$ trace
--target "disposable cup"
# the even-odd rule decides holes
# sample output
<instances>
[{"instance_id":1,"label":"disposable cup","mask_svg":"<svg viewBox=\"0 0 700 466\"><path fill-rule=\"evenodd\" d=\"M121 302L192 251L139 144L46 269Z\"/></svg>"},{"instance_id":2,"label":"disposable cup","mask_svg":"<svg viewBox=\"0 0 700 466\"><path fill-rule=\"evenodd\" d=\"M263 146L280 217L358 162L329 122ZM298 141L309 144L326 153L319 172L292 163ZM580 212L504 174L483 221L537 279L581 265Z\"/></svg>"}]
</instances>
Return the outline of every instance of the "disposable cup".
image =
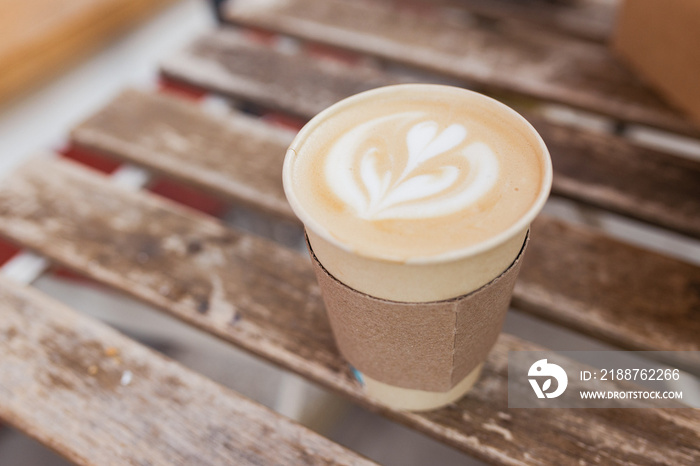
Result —
<instances>
[{"instance_id":1,"label":"disposable cup","mask_svg":"<svg viewBox=\"0 0 700 466\"><path fill-rule=\"evenodd\" d=\"M397 354L404 354L405 347L422 346L427 342L409 338L402 342L400 336L392 335L392 329L400 327L401 314L390 316L396 320L393 324L385 320L372 327L374 314L367 314L367 322L351 323L344 317L350 312L357 312L357 306L390 306L394 303L405 303L405 309L422 309L429 318L433 309L445 309L445 303L465 302L460 316L450 318L462 322L463 327L446 328L447 337L455 340L454 347L442 346L455 354L487 353L493 345L502 324L512 290L512 283L519 267L512 267L523 252L530 224L542 208L548 196L552 180L551 161L546 146L534 128L519 114L507 106L488 97L479 95L479 99L487 99L492 107L520 131L526 133L537 150L542 171L539 193L529 209L508 228L475 245L431 256L399 258L381 254L368 255L362 248L338 240L308 210L295 191L294 176L296 158L304 156L304 142L326 120L367 99L382 99L384 94L407 91L414 93L451 92L447 86L409 84L374 89L340 101L317 115L298 133L286 154L283 173L284 190L293 210L304 224L312 257L317 266L317 274L326 273L339 283L331 282L333 287L345 286L344 297L340 305L331 293L342 293L328 289L327 280L319 280L323 297L329 312L332 327L341 351L355 367L358 377L369 396L392 408L407 410L423 410L436 408L452 402L467 393L477 380L483 363L471 361L471 369L459 380L453 380L439 390L409 388L410 382L397 385L383 375L393 371L373 369L371 374L352 359L390 361L401 366L404 373L411 373L410 361L397 361ZM458 335L481 325L480 321L470 321L469 315L480 315L471 308L470 299L475 294L482 296L497 293L498 309L486 310L497 316L488 320L488 337L457 340ZM390 347L384 348L364 339L363 334L370 335L369 339L397 341ZM362 346L386 353L356 356L364 351ZM505 273L507 285L494 286L494 282L502 281ZM454 92L472 92L455 88ZM347 328L358 324L361 328Z\"/></svg>"}]
</instances>

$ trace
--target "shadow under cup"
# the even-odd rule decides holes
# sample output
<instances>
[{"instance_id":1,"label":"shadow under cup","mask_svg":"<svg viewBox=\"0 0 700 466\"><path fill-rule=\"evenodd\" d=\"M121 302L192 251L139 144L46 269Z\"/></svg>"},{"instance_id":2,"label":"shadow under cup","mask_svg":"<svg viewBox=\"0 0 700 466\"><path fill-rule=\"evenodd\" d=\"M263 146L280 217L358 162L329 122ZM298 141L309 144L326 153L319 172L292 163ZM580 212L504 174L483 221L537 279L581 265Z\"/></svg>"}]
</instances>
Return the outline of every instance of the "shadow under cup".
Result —
<instances>
[{"instance_id":1,"label":"shadow under cup","mask_svg":"<svg viewBox=\"0 0 700 466\"><path fill-rule=\"evenodd\" d=\"M341 353L358 372L358 378L368 396L393 409L417 411L433 409L449 404L467 393L478 379L483 363L500 333L529 236L529 225L544 204L551 184L551 164L546 148L534 129L519 115L505 105L498 103L521 128L526 128L541 145L545 172L540 195L530 210L509 230L476 247L424 261L395 261L358 254L329 235L299 204L292 185L293 160L298 154L295 143L306 136L321 121L353 99L370 97L400 86L389 86L364 93L339 102L314 118L302 130L288 152L284 167L285 192L295 212L305 224L308 246L336 342ZM414 86L415 91L430 90L430 85L399 85Z\"/></svg>"}]
</instances>

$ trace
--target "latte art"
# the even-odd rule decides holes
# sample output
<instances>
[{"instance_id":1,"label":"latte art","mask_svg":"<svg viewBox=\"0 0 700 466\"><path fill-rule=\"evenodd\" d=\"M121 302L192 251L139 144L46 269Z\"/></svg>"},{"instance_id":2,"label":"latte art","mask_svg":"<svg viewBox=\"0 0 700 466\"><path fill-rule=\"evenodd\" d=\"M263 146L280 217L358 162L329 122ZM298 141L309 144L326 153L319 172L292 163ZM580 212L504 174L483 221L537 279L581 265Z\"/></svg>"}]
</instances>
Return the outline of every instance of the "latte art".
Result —
<instances>
[{"instance_id":1,"label":"latte art","mask_svg":"<svg viewBox=\"0 0 700 466\"><path fill-rule=\"evenodd\" d=\"M468 131L463 125L454 123L442 129L436 121L422 120L426 115L420 112L408 112L369 120L350 130L331 147L326 159L325 174L328 185L339 198L354 209L360 218L370 220L430 218L454 213L476 202L492 189L498 179L499 167L498 159L488 145L482 142L468 141ZM384 150L376 145L365 144L373 134L390 134L395 127L404 127L403 122L410 122L419 120L410 127L404 136L405 145Z\"/></svg>"},{"instance_id":2,"label":"latte art","mask_svg":"<svg viewBox=\"0 0 700 466\"><path fill-rule=\"evenodd\" d=\"M551 166L543 143L533 128L511 109L489 98L467 90L439 85L407 84L382 88L362 93L335 104L312 119L297 135L285 158L284 187L292 208L303 220L311 242L320 237L329 243L358 255L395 262L421 263L460 255L517 236L521 242L529 223L545 201L551 181Z\"/></svg>"}]
</instances>

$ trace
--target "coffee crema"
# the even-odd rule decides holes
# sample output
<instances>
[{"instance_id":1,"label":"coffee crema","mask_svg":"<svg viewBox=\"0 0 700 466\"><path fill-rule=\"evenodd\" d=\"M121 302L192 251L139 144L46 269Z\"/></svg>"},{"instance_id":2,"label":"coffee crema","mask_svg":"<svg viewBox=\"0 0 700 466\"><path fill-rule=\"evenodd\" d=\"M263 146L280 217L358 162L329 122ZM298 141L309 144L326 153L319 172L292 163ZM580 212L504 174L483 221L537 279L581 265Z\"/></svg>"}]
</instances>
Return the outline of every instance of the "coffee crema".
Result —
<instances>
[{"instance_id":1,"label":"coffee crema","mask_svg":"<svg viewBox=\"0 0 700 466\"><path fill-rule=\"evenodd\" d=\"M285 161L285 190L295 212L318 234L348 250L365 256L396 261L419 261L458 253L510 232L514 234L526 227L531 218L518 225L533 208L540 208L549 191L551 168L544 144L531 126L510 108L483 95L462 89L438 85L408 84L375 89L344 100L321 113L302 129L290 148Z\"/></svg>"}]
</instances>

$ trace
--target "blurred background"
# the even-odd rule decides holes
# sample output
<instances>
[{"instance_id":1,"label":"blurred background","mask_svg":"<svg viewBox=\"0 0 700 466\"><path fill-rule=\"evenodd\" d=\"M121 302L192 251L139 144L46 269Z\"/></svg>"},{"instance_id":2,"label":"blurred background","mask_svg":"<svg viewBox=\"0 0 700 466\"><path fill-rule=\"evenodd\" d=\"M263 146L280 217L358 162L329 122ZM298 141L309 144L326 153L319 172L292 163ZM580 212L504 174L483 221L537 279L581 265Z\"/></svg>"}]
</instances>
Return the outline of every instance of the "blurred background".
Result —
<instances>
[{"instance_id":1,"label":"blurred background","mask_svg":"<svg viewBox=\"0 0 700 466\"><path fill-rule=\"evenodd\" d=\"M217 25L211 3L200 0L0 0L0 177L39 150L61 150L72 127L107 103L113 96L128 85L148 90L159 86L158 62ZM355 406L300 379L126 297L60 269L51 269L33 282L39 289L80 311L103 320L128 335L239 392L297 420L328 437L385 465L460 465L480 463L444 445ZM576 223L594 225L615 237L700 265L700 244L685 237L604 212L586 209L559 198L550 201L544 212ZM504 331L553 348L569 350L610 349L605 345L511 309ZM232 225L273 239L303 250L301 231L294 225L269 220L243 208L212 206L219 216ZM61 465L67 463L30 439L9 428L0 426L0 465ZM633 135L639 143L662 148L684 157L700 159L700 145L694 140L640 129ZM546 110L549 118L600 131L610 131L610 121L551 104ZM7 245L0 245L0 259L16 253ZM199 200L206 206L210 199Z\"/></svg>"}]
</instances>

